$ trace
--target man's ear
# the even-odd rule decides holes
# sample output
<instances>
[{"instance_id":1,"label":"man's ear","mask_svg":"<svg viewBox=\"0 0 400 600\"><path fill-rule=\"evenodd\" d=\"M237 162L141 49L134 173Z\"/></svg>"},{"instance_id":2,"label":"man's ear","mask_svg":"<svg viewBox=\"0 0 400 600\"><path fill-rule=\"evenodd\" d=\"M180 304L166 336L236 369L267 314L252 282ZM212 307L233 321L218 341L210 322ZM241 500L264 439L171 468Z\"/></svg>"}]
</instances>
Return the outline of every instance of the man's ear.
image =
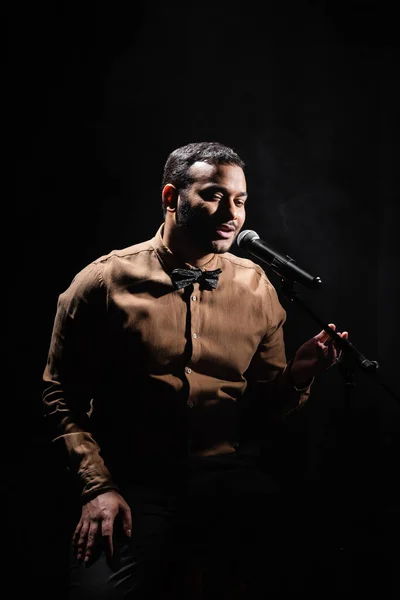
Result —
<instances>
[{"instance_id":1,"label":"man's ear","mask_svg":"<svg viewBox=\"0 0 400 600\"><path fill-rule=\"evenodd\" d=\"M175 186L171 184L166 184L162 191L162 202L166 210L175 211L177 206L178 196L178 192Z\"/></svg>"}]
</instances>

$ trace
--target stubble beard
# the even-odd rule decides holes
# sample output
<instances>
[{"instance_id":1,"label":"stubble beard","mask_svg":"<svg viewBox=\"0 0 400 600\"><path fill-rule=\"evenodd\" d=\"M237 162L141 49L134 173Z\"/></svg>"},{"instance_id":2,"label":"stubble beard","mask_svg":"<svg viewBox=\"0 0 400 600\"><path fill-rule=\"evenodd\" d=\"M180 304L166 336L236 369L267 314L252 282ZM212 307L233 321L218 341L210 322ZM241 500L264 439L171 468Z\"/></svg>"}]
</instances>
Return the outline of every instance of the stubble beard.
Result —
<instances>
[{"instance_id":1,"label":"stubble beard","mask_svg":"<svg viewBox=\"0 0 400 600\"><path fill-rule=\"evenodd\" d=\"M204 212L201 208L193 208L183 192L181 194L181 201L176 214L176 223L179 228L186 231L196 245L204 252L208 253L222 254L228 251L232 245L234 240L223 240L219 241L211 238L215 233L215 227L212 218L209 214ZM226 242L222 246L221 242Z\"/></svg>"}]
</instances>

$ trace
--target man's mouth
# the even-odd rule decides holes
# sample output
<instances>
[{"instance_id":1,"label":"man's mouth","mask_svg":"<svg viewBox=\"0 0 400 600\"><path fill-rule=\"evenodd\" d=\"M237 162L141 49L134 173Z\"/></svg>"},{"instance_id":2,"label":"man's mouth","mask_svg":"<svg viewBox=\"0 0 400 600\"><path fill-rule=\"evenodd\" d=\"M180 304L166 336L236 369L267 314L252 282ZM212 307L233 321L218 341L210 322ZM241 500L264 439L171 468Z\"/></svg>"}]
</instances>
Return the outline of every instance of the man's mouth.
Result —
<instances>
[{"instance_id":1,"label":"man's mouth","mask_svg":"<svg viewBox=\"0 0 400 600\"><path fill-rule=\"evenodd\" d=\"M235 231L235 227L230 225L219 225L216 231L219 236L225 239L226 239L230 238Z\"/></svg>"}]
</instances>

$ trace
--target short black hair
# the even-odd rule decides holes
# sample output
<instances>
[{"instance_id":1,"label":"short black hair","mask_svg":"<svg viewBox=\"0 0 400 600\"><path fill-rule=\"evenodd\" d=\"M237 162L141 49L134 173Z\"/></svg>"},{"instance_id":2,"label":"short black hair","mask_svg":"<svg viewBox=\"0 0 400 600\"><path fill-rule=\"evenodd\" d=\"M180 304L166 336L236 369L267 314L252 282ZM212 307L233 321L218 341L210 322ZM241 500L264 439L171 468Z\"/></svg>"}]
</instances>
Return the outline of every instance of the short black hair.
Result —
<instances>
[{"instance_id":1,"label":"short black hair","mask_svg":"<svg viewBox=\"0 0 400 600\"><path fill-rule=\"evenodd\" d=\"M167 183L173 184L178 190L185 189L193 182L189 174L190 167L197 161L206 162L213 165L236 165L240 167L244 170L245 163L236 152L235 150L216 141L210 142L193 142L178 148L170 153L165 164L162 181L162 190Z\"/></svg>"}]
</instances>

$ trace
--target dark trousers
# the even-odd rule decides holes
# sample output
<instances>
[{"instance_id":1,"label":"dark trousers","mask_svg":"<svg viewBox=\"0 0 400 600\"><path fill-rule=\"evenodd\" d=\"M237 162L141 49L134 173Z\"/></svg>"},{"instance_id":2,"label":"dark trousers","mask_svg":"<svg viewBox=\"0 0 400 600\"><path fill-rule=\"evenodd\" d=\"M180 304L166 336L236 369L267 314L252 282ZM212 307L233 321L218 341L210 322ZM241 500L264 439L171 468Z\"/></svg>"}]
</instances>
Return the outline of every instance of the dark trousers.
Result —
<instances>
[{"instance_id":1,"label":"dark trousers","mask_svg":"<svg viewBox=\"0 0 400 600\"><path fill-rule=\"evenodd\" d=\"M203 588L201 598L224 600L233 598L230 588L242 589L242 595L237 597L253 600L278 597L288 551L288 514L279 487L258 465L256 459L238 454L220 457L192 458L180 464L143 465L142 469L135 469L135 480L120 491L131 507L133 524L131 540L119 540L116 533L114 566L109 568L103 556L89 568L76 564L72 559L70 576L68 600L115 599L125 598L130 600L178 598L184 600L192 598L186 585L190 574L201 574L201 581L191 587Z\"/></svg>"}]
</instances>

